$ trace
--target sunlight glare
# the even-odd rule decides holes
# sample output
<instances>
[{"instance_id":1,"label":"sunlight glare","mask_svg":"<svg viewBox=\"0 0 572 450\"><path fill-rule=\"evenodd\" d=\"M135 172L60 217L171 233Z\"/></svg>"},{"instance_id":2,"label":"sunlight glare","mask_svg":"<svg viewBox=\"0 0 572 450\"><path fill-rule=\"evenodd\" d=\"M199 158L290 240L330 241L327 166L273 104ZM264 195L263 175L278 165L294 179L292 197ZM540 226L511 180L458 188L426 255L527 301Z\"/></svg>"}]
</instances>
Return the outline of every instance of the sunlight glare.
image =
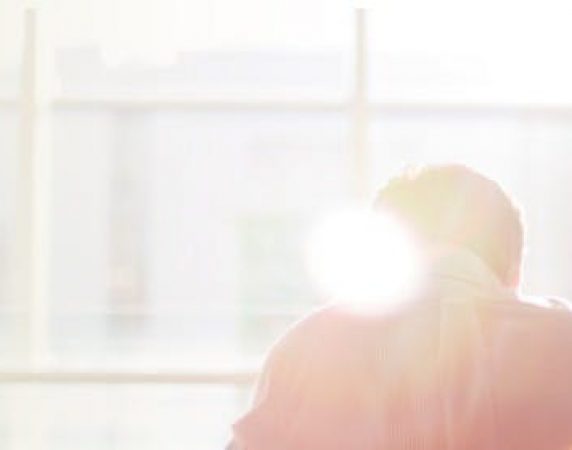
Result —
<instances>
[{"instance_id":1,"label":"sunlight glare","mask_svg":"<svg viewBox=\"0 0 572 450\"><path fill-rule=\"evenodd\" d=\"M421 262L420 253L413 239L399 222L388 214L362 209L349 209L332 214L316 226L310 236L307 247L307 262L310 275L319 290L332 300L350 305L380 308L392 308L411 298L420 284Z\"/></svg>"}]
</instances>

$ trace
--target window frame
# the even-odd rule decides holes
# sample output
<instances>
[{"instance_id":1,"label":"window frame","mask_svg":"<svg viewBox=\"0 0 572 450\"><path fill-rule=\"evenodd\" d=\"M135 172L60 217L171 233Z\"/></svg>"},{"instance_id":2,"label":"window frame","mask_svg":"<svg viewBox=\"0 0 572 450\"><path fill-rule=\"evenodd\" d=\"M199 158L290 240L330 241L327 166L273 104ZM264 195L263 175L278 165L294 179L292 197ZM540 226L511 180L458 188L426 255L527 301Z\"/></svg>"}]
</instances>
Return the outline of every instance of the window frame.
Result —
<instances>
[{"instance_id":1,"label":"window frame","mask_svg":"<svg viewBox=\"0 0 572 450\"><path fill-rule=\"evenodd\" d=\"M368 146L370 118L373 111L423 113L427 112L572 116L572 107L564 105L494 104L460 103L406 103L372 102L368 95L368 8L355 6L354 13L353 87L346 99L292 98L209 98L190 97L176 98L147 96L127 97L94 97L82 96L52 97L46 88L45 43L40 34L43 16L37 7L30 6L24 10L23 22L25 31L22 50L21 95L19 100L0 99L0 104L20 107L20 156L23 184L19 200L21 205L18 221L20 235L16 245L20 256L16 264L21 275L18 284L17 300L24 306L26 316L22 346L22 368L18 370L0 369L0 383L113 384L145 383L160 384L201 384L252 385L257 377L258 368L238 368L234 370L197 371L181 370L160 371L138 370L121 371L109 370L69 370L59 367L51 362L48 322L49 304L46 287L49 280L49 264L47 254L50 217L50 150L46 136L49 132L48 115L52 108L100 108L144 110L179 109L186 111L236 110L289 111L337 111L345 113L351 125L351 138L348 145L351 166L353 195L358 199L364 199L372 185L368 171L370 154Z\"/></svg>"}]
</instances>

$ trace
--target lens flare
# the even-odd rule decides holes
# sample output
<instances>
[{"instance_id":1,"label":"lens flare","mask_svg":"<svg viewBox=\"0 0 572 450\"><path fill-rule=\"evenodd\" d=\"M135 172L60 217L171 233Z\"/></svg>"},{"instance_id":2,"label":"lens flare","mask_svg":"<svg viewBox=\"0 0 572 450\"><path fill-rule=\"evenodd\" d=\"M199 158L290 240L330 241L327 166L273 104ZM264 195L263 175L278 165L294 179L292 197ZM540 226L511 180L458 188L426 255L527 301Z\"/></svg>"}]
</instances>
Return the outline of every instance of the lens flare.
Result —
<instances>
[{"instance_id":1,"label":"lens flare","mask_svg":"<svg viewBox=\"0 0 572 450\"><path fill-rule=\"evenodd\" d=\"M328 216L313 229L307 247L307 260L309 272L318 289L332 300L350 305L372 307L385 309L396 307L411 298L419 286L421 271L421 258L417 245L403 226L389 214L363 209L347 209Z\"/></svg>"}]
</instances>

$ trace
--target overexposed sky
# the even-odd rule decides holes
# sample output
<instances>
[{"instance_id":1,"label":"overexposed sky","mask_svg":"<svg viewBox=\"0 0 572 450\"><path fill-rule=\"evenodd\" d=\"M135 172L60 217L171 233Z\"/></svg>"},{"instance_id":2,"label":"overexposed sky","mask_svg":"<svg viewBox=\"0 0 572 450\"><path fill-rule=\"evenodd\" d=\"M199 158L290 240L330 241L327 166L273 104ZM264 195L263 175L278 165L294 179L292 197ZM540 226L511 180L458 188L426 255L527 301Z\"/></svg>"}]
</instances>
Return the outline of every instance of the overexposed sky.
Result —
<instances>
[{"instance_id":1,"label":"overexposed sky","mask_svg":"<svg viewBox=\"0 0 572 450\"><path fill-rule=\"evenodd\" d=\"M169 60L180 51L211 50L293 49L303 51L327 48L349 49L352 45L354 1L348 0L36 0L49 24L52 44L57 47L99 46L110 60L132 59ZM370 0L370 46L373 54L434 55L463 55L482 60L491 71L489 75L525 85L538 81L555 89L567 89L572 70L568 47L572 37L569 19L572 15L572 2L567 0ZM0 65L17 61L21 46L21 10L24 0L0 0Z\"/></svg>"},{"instance_id":2,"label":"overexposed sky","mask_svg":"<svg viewBox=\"0 0 572 450\"><path fill-rule=\"evenodd\" d=\"M75 46L96 42L143 48L153 51L163 47L177 47L190 50L224 47L290 47L343 46L351 38L352 12L353 1L349 0L35 0L51 19L56 45ZM572 15L572 2L565 0L417 0L370 0L373 18L370 22L375 46L389 51L466 53L501 54L508 52L504 57L521 56L567 59L565 52L572 37L569 19ZM12 46L20 25L17 14L25 0L0 0L0 30L3 48Z\"/></svg>"},{"instance_id":3,"label":"overexposed sky","mask_svg":"<svg viewBox=\"0 0 572 450\"><path fill-rule=\"evenodd\" d=\"M306 47L340 45L347 41L351 14L351 4L343 0L197 0L101 0L89 2L85 0L52 0L56 6L56 20L67 23L65 27L58 27L58 41L65 44L114 39L135 47L139 43L145 43L151 46L176 46L184 50L241 47L268 47L293 46Z\"/></svg>"},{"instance_id":4,"label":"overexposed sky","mask_svg":"<svg viewBox=\"0 0 572 450\"><path fill-rule=\"evenodd\" d=\"M128 34L143 39L170 40L186 48L202 48L206 46L235 46L247 45L260 46L293 45L300 46L339 45L347 39L348 28L351 24L352 0L81 0L44 0L56 13L58 35L62 41L73 42L82 41L111 34L127 39ZM372 23L383 46L396 50L416 50L435 47L462 52L499 52L509 50L525 52L564 50L572 36L569 23L572 11L572 3L565 0L478 0L373 0L371 9L376 18Z\"/></svg>"}]
</instances>

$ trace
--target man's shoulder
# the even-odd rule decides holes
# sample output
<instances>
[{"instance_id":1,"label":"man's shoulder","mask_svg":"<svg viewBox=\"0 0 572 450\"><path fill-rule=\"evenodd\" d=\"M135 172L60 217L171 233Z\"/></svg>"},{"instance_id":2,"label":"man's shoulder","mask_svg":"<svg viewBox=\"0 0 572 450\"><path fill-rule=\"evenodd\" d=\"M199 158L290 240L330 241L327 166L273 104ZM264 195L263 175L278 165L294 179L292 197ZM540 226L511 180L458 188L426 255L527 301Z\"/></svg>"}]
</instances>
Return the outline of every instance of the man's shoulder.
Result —
<instances>
[{"instance_id":1,"label":"man's shoulder","mask_svg":"<svg viewBox=\"0 0 572 450\"><path fill-rule=\"evenodd\" d=\"M344 307L333 304L320 307L310 312L292 324L273 345L271 349L271 357L278 355L291 359L302 360L306 354L310 359L323 361L331 359L337 360L345 354L352 354L357 346L364 346L367 342L367 337L371 331L380 329L379 321L370 316L356 314Z\"/></svg>"},{"instance_id":2,"label":"man's shoulder","mask_svg":"<svg viewBox=\"0 0 572 450\"><path fill-rule=\"evenodd\" d=\"M515 306L522 315L528 315L535 318L567 322L572 321L572 302L564 298L553 296L538 297L528 296L521 296Z\"/></svg>"},{"instance_id":3,"label":"man's shoulder","mask_svg":"<svg viewBox=\"0 0 572 450\"><path fill-rule=\"evenodd\" d=\"M339 332L342 327L348 325L351 321L351 316L337 305L327 305L315 309L292 323L275 344L275 346L281 346L300 341L305 341L322 338L326 335L331 335Z\"/></svg>"},{"instance_id":4,"label":"man's shoulder","mask_svg":"<svg viewBox=\"0 0 572 450\"><path fill-rule=\"evenodd\" d=\"M538 308L542 308L543 310L558 311L565 311L572 312L572 303L570 300L560 297L552 296L540 297L536 297L528 296L521 299L523 303L534 306Z\"/></svg>"},{"instance_id":5,"label":"man's shoulder","mask_svg":"<svg viewBox=\"0 0 572 450\"><path fill-rule=\"evenodd\" d=\"M318 308L310 312L292 324L284 334L282 338L290 339L307 338L311 336L322 336L324 332L331 336L349 333L353 334L373 326L377 327L383 322L390 322L394 316L399 314L367 312L361 312L345 305L335 304L330 304Z\"/></svg>"},{"instance_id":6,"label":"man's shoulder","mask_svg":"<svg viewBox=\"0 0 572 450\"><path fill-rule=\"evenodd\" d=\"M534 336L534 341L540 344L570 349L572 345L572 304L567 300L555 297L527 297L515 302L500 305L499 314L495 314L496 320L500 320L505 337L512 336L522 341L526 341Z\"/></svg>"}]
</instances>

